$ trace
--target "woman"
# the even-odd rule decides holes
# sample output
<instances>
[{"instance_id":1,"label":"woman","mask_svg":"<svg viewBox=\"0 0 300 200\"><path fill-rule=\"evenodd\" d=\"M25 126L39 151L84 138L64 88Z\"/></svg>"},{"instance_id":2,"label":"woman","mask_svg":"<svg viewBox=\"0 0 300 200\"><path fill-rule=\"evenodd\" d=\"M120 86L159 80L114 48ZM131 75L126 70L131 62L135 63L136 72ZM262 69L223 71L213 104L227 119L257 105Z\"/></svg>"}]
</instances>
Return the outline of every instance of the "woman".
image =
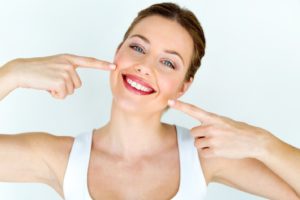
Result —
<instances>
[{"instance_id":1,"label":"woman","mask_svg":"<svg viewBox=\"0 0 300 200\"><path fill-rule=\"evenodd\" d=\"M290 172L281 169L299 165L299 151L280 141L264 130L209 113L183 102L172 100L181 97L188 89L204 55L205 39L201 26L193 14L171 3L164 3L154 5L141 11L129 28L116 52L113 66L106 62L95 59L65 54L42 58L22 59L13 60L2 67L0 73L0 99L4 98L8 93L18 87L34 88L49 91L53 97L63 99L82 84L75 70L78 65L103 69L111 69L110 84L113 97L110 121L103 127L81 134L75 138L69 137L59 137L46 133L26 133L15 135L1 135L0 140L1 163L0 168L0 181L21 182L38 182L45 183L54 188L64 199L204 199L207 184L211 182L220 182L245 191L272 199L298 199L296 192L300 194L300 189L297 181L296 167L291 168ZM194 127L190 132L184 128L160 122L161 117L168 105L187 113L200 120L201 126ZM273 144L297 159L283 158L280 153L268 154L269 146Z\"/></svg>"}]
</instances>

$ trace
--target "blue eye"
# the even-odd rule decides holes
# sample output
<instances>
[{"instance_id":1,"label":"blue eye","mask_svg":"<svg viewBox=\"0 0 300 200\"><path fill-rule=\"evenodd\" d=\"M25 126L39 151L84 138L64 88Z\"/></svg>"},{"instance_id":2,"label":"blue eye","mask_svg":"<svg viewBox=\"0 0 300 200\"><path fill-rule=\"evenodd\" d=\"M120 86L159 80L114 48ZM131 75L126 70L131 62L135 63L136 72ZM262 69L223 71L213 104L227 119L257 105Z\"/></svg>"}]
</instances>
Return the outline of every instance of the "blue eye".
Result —
<instances>
[{"instance_id":1,"label":"blue eye","mask_svg":"<svg viewBox=\"0 0 300 200\"><path fill-rule=\"evenodd\" d=\"M172 62L171 62L167 60L163 60L162 63L166 66L170 68L175 69L175 67Z\"/></svg>"},{"instance_id":2,"label":"blue eye","mask_svg":"<svg viewBox=\"0 0 300 200\"><path fill-rule=\"evenodd\" d=\"M137 45L130 45L130 49L131 48L135 51L140 53L145 54L145 53L144 49Z\"/></svg>"}]
</instances>

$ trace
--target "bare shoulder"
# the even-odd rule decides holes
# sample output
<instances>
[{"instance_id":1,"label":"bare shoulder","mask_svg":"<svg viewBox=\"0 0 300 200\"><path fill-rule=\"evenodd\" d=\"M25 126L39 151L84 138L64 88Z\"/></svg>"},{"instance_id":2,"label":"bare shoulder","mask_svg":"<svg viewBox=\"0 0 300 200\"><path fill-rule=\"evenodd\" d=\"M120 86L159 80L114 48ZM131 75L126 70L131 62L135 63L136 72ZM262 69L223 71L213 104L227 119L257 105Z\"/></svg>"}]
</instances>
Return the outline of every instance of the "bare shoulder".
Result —
<instances>
[{"instance_id":1,"label":"bare shoulder","mask_svg":"<svg viewBox=\"0 0 300 200\"><path fill-rule=\"evenodd\" d=\"M59 177L62 177L64 173L64 169L62 169L66 167L71 149L74 141L74 137L68 136L58 136L53 134L42 132L36 132L32 133L24 134L24 138L28 138L32 150L41 156L55 172L58 172Z\"/></svg>"},{"instance_id":2,"label":"bare shoulder","mask_svg":"<svg viewBox=\"0 0 300 200\"><path fill-rule=\"evenodd\" d=\"M63 181L65 172L68 162L69 156L74 140L74 138L70 136L57 136L53 134L42 132L34 132L32 133L28 133L22 134L25 140L27 140L31 147L33 152L40 156L47 164L49 169L52 173L53 181L50 180L49 185L55 189L58 193L62 194Z\"/></svg>"},{"instance_id":3,"label":"bare shoulder","mask_svg":"<svg viewBox=\"0 0 300 200\"><path fill-rule=\"evenodd\" d=\"M42 132L31 132L33 133L29 133L19 134L21 135L19 136L24 138L25 141L26 139L34 151L34 149L38 150L38 151L43 153L44 151L56 153L54 152L59 151L67 151L71 149L74 139L73 137L69 136L58 136L50 133Z\"/></svg>"},{"instance_id":4,"label":"bare shoulder","mask_svg":"<svg viewBox=\"0 0 300 200\"><path fill-rule=\"evenodd\" d=\"M73 143L74 139L73 137L63 136L57 136L52 134L41 132L29 132L31 133L7 134L0 134L0 157L1 162L0 169L0 181L11 182L39 182L47 184L52 187L62 195L62 187L63 179L69 156Z\"/></svg>"}]
</instances>

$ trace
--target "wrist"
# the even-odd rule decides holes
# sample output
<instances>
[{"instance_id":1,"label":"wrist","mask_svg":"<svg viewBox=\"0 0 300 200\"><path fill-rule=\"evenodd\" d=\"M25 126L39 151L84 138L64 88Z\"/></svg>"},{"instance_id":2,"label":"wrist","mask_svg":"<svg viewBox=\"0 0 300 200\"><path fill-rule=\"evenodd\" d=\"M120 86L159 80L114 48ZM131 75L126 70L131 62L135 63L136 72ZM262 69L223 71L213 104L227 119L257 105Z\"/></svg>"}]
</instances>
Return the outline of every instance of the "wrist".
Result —
<instances>
[{"instance_id":1,"label":"wrist","mask_svg":"<svg viewBox=\"0 0 300 200\"><path fill-rule=\"evenodd\" d=\"M261 161L264 162L268 159L270 159L275 152L276 154L276 150L280 149L281 142L278 138L271 134L272 133L266 132L268 133L264 135L261 141L261 147L259 153L256 158Z\"/></svg>"},{"instance_id":2,"label":"wrist","mask_svg":"<svg viewBox=\"0 0 300 200\"><path fill-rule=\"evenodd\" d=\"M13 60L7 63L1 68L0 72L0 76L2 80L1 82L3 82L9 90L13 90L19 87L18 79L13 71L13 67L15 64L16 66L18 61L17 60Z\"/></svg>"}]
</instances>

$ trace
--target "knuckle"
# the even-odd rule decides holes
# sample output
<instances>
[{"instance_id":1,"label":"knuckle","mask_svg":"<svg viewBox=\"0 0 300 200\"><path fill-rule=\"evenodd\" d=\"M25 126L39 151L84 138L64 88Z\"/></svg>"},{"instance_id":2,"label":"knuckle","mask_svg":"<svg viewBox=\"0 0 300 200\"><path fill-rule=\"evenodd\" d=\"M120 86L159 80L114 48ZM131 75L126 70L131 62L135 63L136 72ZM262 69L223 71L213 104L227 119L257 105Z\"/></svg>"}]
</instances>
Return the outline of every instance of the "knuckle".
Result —
<instances>
[{"instance_id":1,"label":"knuckle","mask_svg":"<svg viewBox=\"0 0 300 200\"><path fill-rule=\"evenodd\" d=\"M73 58L71 54L70 54L64 53L66 54L61 54L57 57L60 59L61 63L66 64L64 63L70 64L72 59Z\"/></svg>"},{"instance_id":2,"label":"knuckle","mask_svg":"<svg viewBox=\"0 0 300 200\"><path fill-rule=\"evenodd\" d=\"M190 134L194 137L197 137L198 133L197 135L198 131L197 127L195 127L190 130Z\"/></svg>"},{"instance_id":3,"label":"knuckle","mask_svg":"<svg viewBox=\"0 0 300 200\"><path fill-rule=\"evenodd\" d=\"M60 91L64 89L65 87L65 80L64 79L60 79L58 80L57 80L55 84L55 88Z\"/></svg>"},{"instance_id":4,"label":"knuckle","mask_svg":"<svg viewBox=\"0 0 300 200\"><path fill-rule=\"evenodd\" d=\"M218 118L220 117L216 114L211 112L207 112L207 116L210 118Z\"/></svg>"},{"instance_id":5,"label":"knuckle","mask_svg":"<svg viewBox=\"0 0 300 200\"><path fill-rule=\"evenodd\" d=\"M215 132L216 130L215 126L213 125L206 125L208 126L204 127L204 129L207 133L211 133L210 134Z\"/></svg>"},{"instance_id":6,"label":"knuckle","mask_svg":"<svg viewBox=\"0 0 300 200\"><path fill-rule=\"evenodd\" d=\"M63 79L68 82L71 80L69 73L65 71L63 71L62 74Z\"/></svg>"},{"instance_id":7,"label":"knuckle","mask_svg":"<svg viewBox=\"0 0 300 200\"><path fill-rule=\"evenodd\" d=\"M69 94L74 90L74 85L72 84L68 84L67 86L67 90Z\"/></svg>"},{"instance_id":8,"label":"knuckle","mask_svg":"<svg viewBox=\"0 0 300 200\"><path fill-rule=\"evenodd\" d=\"M209 146L216 147L218 146L218 140L215 138L209 138L208 141Z\"/></svg>"},{"instance_id":9,"label":"knuckle","mask_svg":"<svg viewBox=\"0 0 300 200\"><path fill-rule=\"evenodd\" d=\"M220 135L221 131L221 128L215 125L211 125L208 129L208 133L212 136L216 136Z\"/></svg>"},{"instance_id":10,"label":"knuckle","mask_svg":"<svg viewBox=\"0 0 300 200\"><path fill-rule=\"evenodd\" d=\"M65 64L67 65L64 65L64 69L69 72L72 71L73 71L74 68L73 65L69 64Z\"/></svg>"},{"instance_id":11,"label":"knuckle","mask_svg":"<svg viewBox=\"0 0 300 200\"><path fill-rule=\"evenodd\" d=\"M66 96L62 93L59 93L52 95L54 98L59 99L64 99L64 96Z\"/></svg>"},{"instance_id":12,"label":"knuckle","mask_svg":"<svg viewBox=\"0 0 300 200\"><path fill-rule=\"evenodd\" d=\"M72 54L64 53L62 54L58 55L62 58L66 59L70 57L71 55Z\"/></svg>"},{"instance_id":13,"label":"knuckle","mask_svg":"<svg viewBox=\"0 0 300 200\"><path fill-rule=\"evenodd\" d=\"M56 56L53 58L60 60L60 61L64 61L67 60L67 56L68 58L67 54L60 54Z\"/></svg>"},{"instance_id":14,"label":"knuckle","mask_svg":"<svg viewBox=\"0 0 300 200\"><path fill-rule=\"evenodd\" d=\"M194 142L194 146L198 149L201 148L201 142L200 141L196 139Z\"/></svg>"}]
</instances>

